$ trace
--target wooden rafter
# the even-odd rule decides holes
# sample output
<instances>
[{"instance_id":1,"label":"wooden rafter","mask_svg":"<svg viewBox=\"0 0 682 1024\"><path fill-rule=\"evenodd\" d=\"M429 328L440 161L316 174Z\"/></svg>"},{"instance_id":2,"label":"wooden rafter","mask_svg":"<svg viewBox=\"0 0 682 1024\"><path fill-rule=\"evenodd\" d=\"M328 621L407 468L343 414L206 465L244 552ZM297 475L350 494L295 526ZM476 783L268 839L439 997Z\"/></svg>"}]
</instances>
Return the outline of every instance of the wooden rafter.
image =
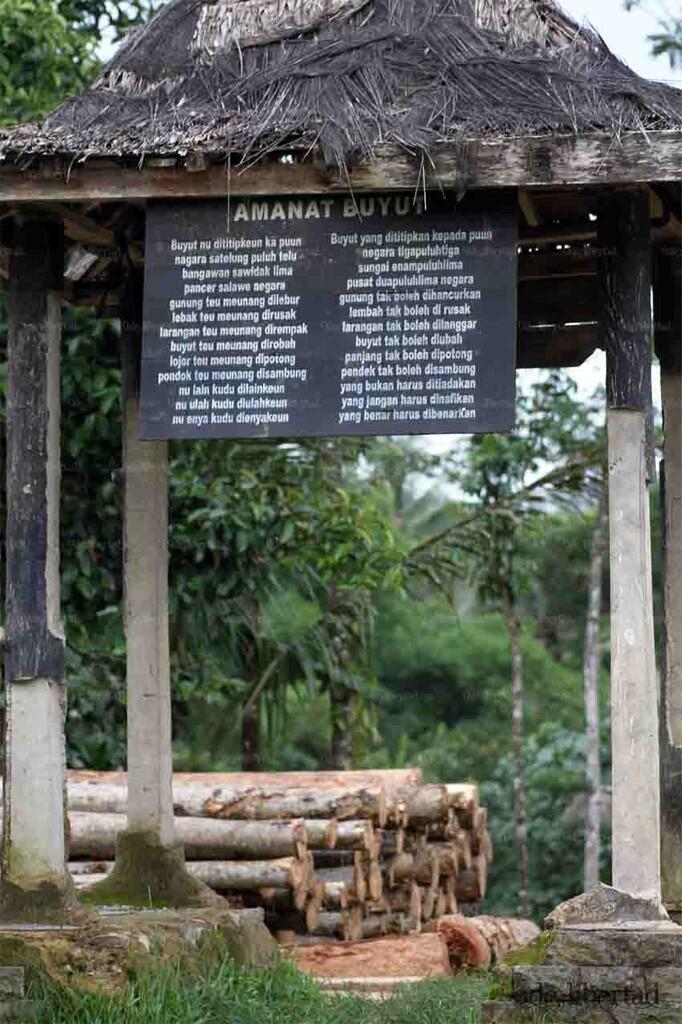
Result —
<instances>
[{"instance_id":1,"label":"wooden rafter","mask_svg":"<svg viewBox=\"0 0 682 1024\"><path fill-rule=\"evenodd\" d=\"M0 202L127 200L150 198L221 197L286 193L322 194L346 191L349 186L356 191L410 189L421 186L462 190L478 188L556 188L587 185L630 186L636 183L682 180L682 134L675 131L625 134L619 143L606 133L481 141L438 147L427 159L394 146L379 149L372 164L355 169L348 178L307 162L262 161L245 169L215 164L206 170L189 173L178 159L175 166L152 166L151 159L141 168L96 159L73 167L48 160L25 171L6 162L0 171Z\"/></svg>"}]
</instances>

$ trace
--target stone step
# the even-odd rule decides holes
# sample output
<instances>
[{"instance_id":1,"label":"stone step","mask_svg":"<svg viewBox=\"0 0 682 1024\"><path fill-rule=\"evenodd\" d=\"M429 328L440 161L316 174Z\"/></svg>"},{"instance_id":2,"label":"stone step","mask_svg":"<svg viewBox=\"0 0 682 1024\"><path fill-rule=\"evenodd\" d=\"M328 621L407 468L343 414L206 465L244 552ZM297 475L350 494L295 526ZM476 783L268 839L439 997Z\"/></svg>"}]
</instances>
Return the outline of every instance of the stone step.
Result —
<instances>
[{"instance_id":1,"label":"stone step","mask_svg":"<svg viewBox=\"0 0 682 1024\"><path fill-rule=\"evenodd\" d=\"M544 963L550 965L599 966L682 967L682 928L671 923L653 925L584 927L574 926L563 927L555 931L547 947Z\"/></svg>"},{"instance_id":2,"label":"stone step","mask_svg":"<svg viewBox=\"0 0 682 1024\"><path fill-rule=\"evenodd\" d=\"M10 999L23 999L25 992L25 973L23 967L0 967L0 1002Z\"/></svg>"},{"instance_id":3,"label":"stone step","mask_svg":"<svg viewBox=\"0 0 682 1024\"><path fill-rule=\"evenodd\" d=\"M674 967L651 968L633 967L522 966L512 969L512 995L515 1000L527 1003L536 999L541 1005L566 1002L590 1002L607 1001L615 1004L639 1002L659 1004L675 1003L682 1004L682 968Z\"/></svg>"},{"instance_id":4,"label":"stone step","mask_svg":"<svg viewBox=\"0 0 682 1024\"><path fill-rule=\"evenodd\" d=\"M323 977L315 977L317 983L325 992L329 993L351 995L359 995L370 998L389 998L406 985L413 985L421 983L426 980L423 976L407 977L355 977L345 978Z\"/></svg>"},{"instance_id":5,"label":"stone step","mask_svg":"<svg viewBox=\"0 0 682 1024\"><path fill-rule=\"evenodd\" d=\"M510 1000L483 1004L481 1011L480 1024L680 1024L682 1020L682 1003L641 1006L605 1004L601 1005L548 1005L540 1006L524 1005Z\"/></svg>"},{"instance_id":6,"label":"stone step","mask_svg":"<svg viewBox=\"0 0 682 1024\"><path fill-rule=\"evenodd\" d=\"M27 1000L12 1000L0 1002L0 1021L5 1021L9 1023L16 1021L28 1021L33 1020L37 1017L39 1004L35 1001Z\"/></svg>"}]
</instances>

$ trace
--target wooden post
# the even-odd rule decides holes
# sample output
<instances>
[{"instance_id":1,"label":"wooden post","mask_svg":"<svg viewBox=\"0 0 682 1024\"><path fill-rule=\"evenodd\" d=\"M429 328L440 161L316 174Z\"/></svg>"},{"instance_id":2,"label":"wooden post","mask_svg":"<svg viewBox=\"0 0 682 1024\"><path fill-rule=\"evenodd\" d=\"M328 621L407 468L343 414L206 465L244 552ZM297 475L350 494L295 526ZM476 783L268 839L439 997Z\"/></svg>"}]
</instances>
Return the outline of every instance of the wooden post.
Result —
<instances>
[{"instance_id":1,"label":"wooden post","mask_svg":"<svg viewBox=\"0 0 682 1024\"><path fill-rule=\"evenodd\" d=\"M613 787L613 886L632 895L661 902L658 700L654 639L649 494L650 471L648 449L651 396L651 268L649 202L646 190L612 193L601 200L599 214L600 275L604 301L602 326L607 357L609 492L611 566L611 651Z\"/></svg>"},{"instance_id":2,"label":"wooden post","mask_svg":"<svg viewBox=\"0 0 682 1024\"><path fill-rule=\"evenodd\" d=\"M122 404L124 491L124 613L127 653L128 802L126 831L118 837L115 868L105 881L92 889L101 897L112 897L149 906L149 900L182 906L215 901L212 892L186 872L183 846L175 843L172 786L172 740L168 602L168 443L139 440L139 398L143 300L142 278L129 276L122 301L121 345L123 380Z\"/></svg>"},{"instance_id":3,"label":"wooden post","mask_svg":"<svg viewBox=\"0 0 682 1024\"><path fill-rule=\"evenodd\" d=\"M663 902L670 914L682 915L682 248L659 252L656 261L654 283L655 335L657 355L660 359L664 424L664 463L661 469L661 499L663 518L663 568L664 640L661 673L660 726L661 765L661 861Z\"/></svg>"},{"instance_id":4,"label":"wooden post","mask_svg":"<svg viewBox=\"0 0 682 1024\"><path fill-rule=\"evenodd\" d=\"M64 642L60 608L59 504L60 488L60 353L61 319L60 297L63 236L61 227L42 220L23 219L14 224L9 293L7 412L7 439L6 706L4 816L0 910L4 919L58 920L76 905L66 866L64 824L65 715Z\"/></svg>"},{"instance_id":5,"label":"wooden post","mask_svg":"<svg viewBox=\"0 0 682 1024\"><path fill-rule=\"evenodd\" d=\"M133 277L124 297L121 340L123 388L124 546L124 609L127 650L128 754L128 831L135 833L150 833L165 847L173 844L173 832L170 666L168 610L168 446L166 442L140 442L139 437L139 382L141 351L142 293L139 279Z\"/></svg>"}]
</instances>

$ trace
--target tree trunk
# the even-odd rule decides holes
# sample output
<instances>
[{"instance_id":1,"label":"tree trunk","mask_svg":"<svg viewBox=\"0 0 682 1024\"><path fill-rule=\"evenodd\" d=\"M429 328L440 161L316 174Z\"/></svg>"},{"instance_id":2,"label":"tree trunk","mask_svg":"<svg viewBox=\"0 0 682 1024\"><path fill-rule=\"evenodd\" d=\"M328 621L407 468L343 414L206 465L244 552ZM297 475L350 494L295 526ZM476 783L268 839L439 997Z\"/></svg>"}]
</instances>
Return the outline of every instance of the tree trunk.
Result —
<instances>
[{"instance_id":1,"label":"tree trunk","mask_svg":"<svg viewBox=\"0 0 682 1024\"><path fill-rule=\"evenodd\" d=\"M242 767L244 771L253 772L261 772L260 737L260 698L257 697L246 702L243 708L242 715Z\"/></svg>"},{"instance_id":2,"label":"tree trunk","mask_svg":"<svg viewBox=\"0 0 682 1024\"><path fill-rule=\"evenodd\" d=\"M606 546L606 496L604 492L600 500L592 539L590 576L584 652L584 689L587 741L587 773L588 799L584 851L584 888L587 893L599 882L600 841L601 837L601 780L599 702L599 671L601 656L600 631L602 596L603 559Z\"/></svg>"},{"instance_id":3,"label":"tree trunk","mask_svg":"<svg viewBox=\"0 0 682 1024\"><path fill-rule=\"evenodd\" d=\"M349 771L353 762L353 726L357 701L357 692L341 684L333 683L330 688L331 720L332 733L331 748L331 768L340 771Z\"/></svg>"},{"instance_id":4,"label":"tree trunk","mask_svg":"<svg viewBox=\"0 0 682 1024\"><path fill-rule=\"evenodd\" d=\"M525 767L523 753L523 663L521 645L521 627L516 607L515 596L511 586L507 583L502 590L502 605L510 641L512 658L512 726L514 773L513 779L515 831L519 870L519 909L522 917L528 917L528 841L525 775Z\"/></svg>"}]
</instances>

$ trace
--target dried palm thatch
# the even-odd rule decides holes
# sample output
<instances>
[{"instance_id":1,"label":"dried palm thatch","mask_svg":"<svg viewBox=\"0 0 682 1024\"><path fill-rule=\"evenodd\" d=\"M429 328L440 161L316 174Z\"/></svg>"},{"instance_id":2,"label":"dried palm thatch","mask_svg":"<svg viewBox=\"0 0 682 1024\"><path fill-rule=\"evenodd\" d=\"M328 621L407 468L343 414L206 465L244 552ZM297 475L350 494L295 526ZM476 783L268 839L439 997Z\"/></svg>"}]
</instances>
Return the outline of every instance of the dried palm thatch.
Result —
<instances>
[{"instance_id":1,"label":"dried palm thatch","mask_svg":"<svg viewBox=\"0 0 682 1024\"><path fill-rule=\"evenodd\" d=\"M23 126L0 135L0 155L43 154L134 156L203 152L217 155L236 154L248 160L274 150L316 147L326 163L342 166L367 159L380 144L397 143L416 151L461 139L599 131L682 129L682 91L643 80L621 63L591 29L575 25L552 0L170 0L145 29L133 33L87 93L64 104L41 124Z\"/></svg>"}]
</instances>

